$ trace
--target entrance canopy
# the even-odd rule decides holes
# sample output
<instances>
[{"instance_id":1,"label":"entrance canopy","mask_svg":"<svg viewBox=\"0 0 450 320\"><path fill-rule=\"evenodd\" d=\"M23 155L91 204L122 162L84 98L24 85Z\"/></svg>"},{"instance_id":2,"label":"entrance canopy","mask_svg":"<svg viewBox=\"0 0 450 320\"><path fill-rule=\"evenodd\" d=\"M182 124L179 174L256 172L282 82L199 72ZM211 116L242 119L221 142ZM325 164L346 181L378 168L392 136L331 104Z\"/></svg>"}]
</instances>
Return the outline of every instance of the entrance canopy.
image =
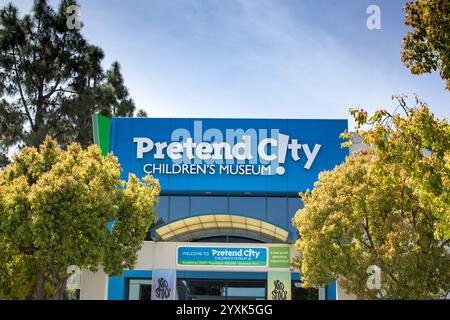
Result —
<instances>
[{"instance_id":1,"label":"entrance canopy","mask_svg":"<svg viewBox=\"0 0 450 320\"><path fill-rule=\"evenodd\" d=\"M220 214L209 214L207 215L195 216L175 221L155 228L152 232L152 238L156 241L162 241L185 242L193 241L210 236L225 235L229 235L252 238L268 243L288 243L289 232L286 230L264 221L257 219L238 215Z\"/></svg>"}]
</instances>

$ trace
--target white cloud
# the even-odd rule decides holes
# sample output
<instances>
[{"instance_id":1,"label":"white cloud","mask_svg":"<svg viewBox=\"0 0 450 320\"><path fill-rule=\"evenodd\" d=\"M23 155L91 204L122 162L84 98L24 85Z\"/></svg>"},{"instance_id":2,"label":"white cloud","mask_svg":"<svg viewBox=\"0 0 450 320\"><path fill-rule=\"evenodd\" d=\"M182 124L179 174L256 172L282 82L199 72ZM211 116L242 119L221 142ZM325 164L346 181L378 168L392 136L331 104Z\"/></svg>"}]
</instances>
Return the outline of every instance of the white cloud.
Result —
<instances>
[{"instance_id":1,"label":"white cloud","mask_svg":"<svg viewBox=\"0 0 450 320\"><path fill-rule=\"evenodd\" d=\"M444 89L444 83L436 75L415 77L401 64L400 57L403 13L393 14L398 20L384 22L382 31L369 31L366 27L366 7L359 2L347 1L337 12L325 7L324 1L230 0L134 1L133 5L118 1L82 1L82 19L86 26L84 32L89 41L102 47L106 55L106 68L112 60L118 60L122 65L125 81L138 105L145 108L152 116L268 117L346 118L348 107L361 106L370 109L388 105L392 94L416 92L434 108L439 116L448 115L449 95ZM23 4L31 1L19 0Z\"/></svg>"}]
</instances>

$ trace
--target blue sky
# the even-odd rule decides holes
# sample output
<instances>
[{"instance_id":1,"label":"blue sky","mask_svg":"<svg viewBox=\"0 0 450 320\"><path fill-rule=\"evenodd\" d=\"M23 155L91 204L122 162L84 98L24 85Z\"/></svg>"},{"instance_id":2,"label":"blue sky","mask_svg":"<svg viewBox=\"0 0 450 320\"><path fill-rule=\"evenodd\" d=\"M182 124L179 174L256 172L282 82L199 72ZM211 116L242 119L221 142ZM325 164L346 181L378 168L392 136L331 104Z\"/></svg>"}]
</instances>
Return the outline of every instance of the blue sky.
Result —
<instances>
[{"instance_id":1,"label":"blue sky","mask_svg":"<svg viewBox=\"0 0 450 320\"><path fill-rule=\"evenodd\" d=\"M444 89L444 82L437 74L414 76L403 65L400 58L401 42L406 29L404 25L403 0L258 0L79 0L84 27L82 32L90 42L103 48L106 55L104 65L105 69L115 60L120 61L126 84L138 107L146 110L151 117L259 117L290 118L348 118L349 107L362 107L371 111L381 107L393 109L395 105L390 98L394 94L417 94L428 103L436 116L450 118L450 93ZM372 4L380 6L382 30L369 30L366 25L367 7ZM15 0L22 13L28 12L33 0Z\"/></svg>"}]
</instances>

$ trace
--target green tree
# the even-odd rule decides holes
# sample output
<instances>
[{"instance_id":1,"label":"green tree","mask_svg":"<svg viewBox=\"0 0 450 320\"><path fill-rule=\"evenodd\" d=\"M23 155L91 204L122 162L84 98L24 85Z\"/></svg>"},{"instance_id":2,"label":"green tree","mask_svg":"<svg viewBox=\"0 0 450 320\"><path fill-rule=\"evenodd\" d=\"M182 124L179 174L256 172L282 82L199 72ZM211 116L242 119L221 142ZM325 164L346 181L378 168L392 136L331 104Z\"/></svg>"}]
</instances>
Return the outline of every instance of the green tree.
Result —
<instances>
[{"instance_id":1,"label":"green tree","mask_svg":"<svg viewBox=\"0 0 450 320\"><path fill-rule=\"evenodd\" d=\"M429 73L439 69L441 77L446 81L446 88L450 91L450 1L446 0L417 0L406 4L404 9L406 13L405 25L414 29L406 34L403 41L403 48L402 59L406 66L410 69L413 74L420 74Z\"/></svg>"},{"instance_id":2,"label":"green tree","mask_svg":"<svg viewBox=\"0 0 450 320\"><path fill-rule=\"evenodd\" d=\"M101 265L107 274L114 275L120 274L124 268L132 268L137 260L137 252L141 247L149 227L155 219L155 209L160 189L157 180L147 175L142 182L132 174L126 182L120 180L121 169L116 157L110 155L103 157L99 148L93 145L84 150L78 143L70 144L66 150L59 149L55 141L48 137L39 148L26 147L14 159L12 163L0 172L0 298L15 299L61 299L69 276L67 268L73 265L94 271ZM110 221L114 221L113 229L107 229Z\"/></svg>"},{"instance_id":3,"label":"green tree","mask_svg":"<svg viewBox=\"0 0 450 320\"><path fill-rule=\"evenodd\" d=\"M0 153L0 171L1 169L1 168L5 167L9 162L9 160L6 154L3 154L1 151Z\"/></svg>"},{"instance_id":4,"label":"green tree","mask_svg":"<svg viewBox=\"0 0 450 320\"><path fill-rule=\"evenodd\" d=\"M5 153L10 146L39 146L47 134L52 135L63 146L75 141L85 147L93 142L91 124L91 115L98 112L108 116L133 116L136 108L125 87L119 64L115 62L105 74L101 65L104 55L102 49L88 43L77 29L69 30L66 24L68 16L67 9L69 5L76 5L76 0L63 0L56 11L44 0L35 0L31 14L19 17L17 8L11 3L0 10L0 152ZM141 110L140 115L146 116Z\"/></svg>"},{"instance_id":5,"label":"green tree","mask_svg":"<svg viewBox=\"0 0 450 320\"><path fill-rule=\"evenodd\" d=\"M415 96L415 107L407 107L407 96L394 96L393 98L398 101L398 108L401 112L389 113L385 110L379 110L370 118L365 110L354 109L350 112L355 118L358 134L363 138L363 143L373 146L375 153L374 172L389 183L395 184L399 178L399 172L406 171L414 186L412 190L415 197L419 199L422 204L433 204L433 213L436 218L435 227L435 236L446 240L450 239L450 126L447 119L437 119L431 112L427 104ZM352 138L347 133L345 137Z\"/></svg>"},{"instance_id":6,"label":"green tree","mask_svg":"<svg viewBox=\"0 0 450 320\"><path fill-rule=\"evenodd\" d=\"M423 203L414 193L414 183L405 168L400 169L385 163L385 172L396 176L395 183L374 173L376 157L374 150L368 150L353 158L349 158L342 164L331 171L321 173L312 192L309 191L302 195L304 208L298 211L293 220L302 237L295 244L301 255L295 263L300 270L306 287L326 285L339 279L339 285L360 299L419 299L442 298L450 291L450 263L449 242L436 239L434 234L436 219L434 215L435 203ZM369 279L368 266L378 266L381 270L381 287L373 289L366 286Z\"/></svg>"}]
</instances>

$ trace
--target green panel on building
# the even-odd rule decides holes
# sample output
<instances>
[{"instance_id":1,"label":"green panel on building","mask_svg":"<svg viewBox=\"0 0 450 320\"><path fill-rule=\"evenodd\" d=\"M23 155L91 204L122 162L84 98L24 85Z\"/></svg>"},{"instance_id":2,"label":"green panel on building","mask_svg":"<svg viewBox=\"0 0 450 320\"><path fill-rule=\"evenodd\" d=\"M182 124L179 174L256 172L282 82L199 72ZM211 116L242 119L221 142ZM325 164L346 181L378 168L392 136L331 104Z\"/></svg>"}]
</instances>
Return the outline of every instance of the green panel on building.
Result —
<instances>
[{"instance_id":1,"label":"green panel on building","mask_svg":"<svg viewBox=\"0 0 450 320\"><path fill-rule=\"evenodd\" d=\"M290 266L290 247L270 247L269 250L269 267L274 268L289 268Z\"/></svg>"}]
</instances>

